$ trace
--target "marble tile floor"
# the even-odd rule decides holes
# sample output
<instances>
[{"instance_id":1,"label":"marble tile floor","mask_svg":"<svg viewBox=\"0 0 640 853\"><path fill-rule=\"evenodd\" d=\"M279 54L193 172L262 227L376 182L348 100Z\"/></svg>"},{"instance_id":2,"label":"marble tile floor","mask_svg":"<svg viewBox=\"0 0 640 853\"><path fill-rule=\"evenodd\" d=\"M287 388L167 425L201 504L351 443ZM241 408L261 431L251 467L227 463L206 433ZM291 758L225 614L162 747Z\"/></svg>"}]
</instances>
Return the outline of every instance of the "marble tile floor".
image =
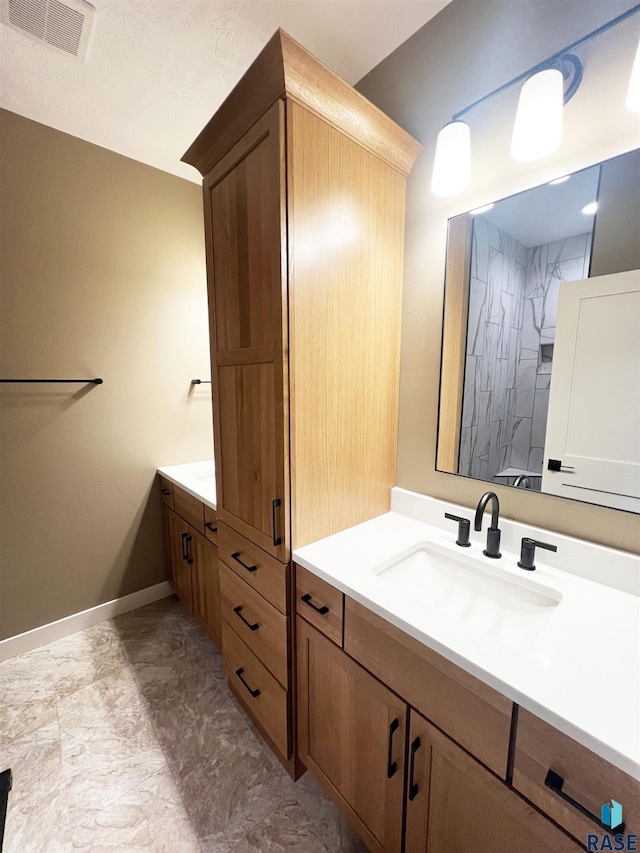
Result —
<instances>
[{"instance_id":1,"label":"marble tile floor","mask_svg":"<svg viewBox=\"0 0 640 853\"><path fill-rule=\"evenodd\" d=\"M293 850L303 853L367 853L365 848L307 772L295 785L264 744L226 686L220 654L175 598L167 598L0 664L0 770L11 766L14 778L6 824L4 853L133 853L139 851L182 853L274 853Z\"/></svg>"}]
</instances>

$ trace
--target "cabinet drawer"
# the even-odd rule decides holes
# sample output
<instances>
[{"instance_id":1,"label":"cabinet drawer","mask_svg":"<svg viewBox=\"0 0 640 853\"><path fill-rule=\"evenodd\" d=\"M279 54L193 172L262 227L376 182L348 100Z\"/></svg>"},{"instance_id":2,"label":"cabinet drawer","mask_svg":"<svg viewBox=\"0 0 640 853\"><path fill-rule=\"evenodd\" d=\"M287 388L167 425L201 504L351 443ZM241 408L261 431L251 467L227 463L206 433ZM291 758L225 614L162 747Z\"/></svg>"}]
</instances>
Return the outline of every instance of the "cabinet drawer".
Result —
<instances>
[{"instance_id":1,"label":"cabinet drawer","mask_svg":"<svg viewBox=\"0 0 640 853\"><path fill-rule=\"evenodd\" d=\"M552 771L563 780L562 791L599 819L602 805L613 799L622 805L625 833L640 833L640 783L602 758L526 710L520 708L518 716L513 781L514 787L580 841L584 844L587 834L602 833L602 829L545 784L548 772Z\"/></svg>"},{"instance_id":2,"label":"cabinet drawer","mask_svg":"<svg viewBox=\"0 0 640 853\"><path fill-rule=\"evenodd\" d=\"M300 566L296 566L296 609L298 614L341 647L343 643L343 618L344 594L331 585Z\"/></svg>"},{"instance_id":3,"label":"cabinet drawer","mask_svg":"<svg viewBox=\"0 0 640 853\"><path fill-rule=\"evenodd\" d=\"M174 510L179 515L200 533L204 535L205 531L204 524L204 507L202 502L185 491L178 486L174 486Z\"/></svg>"},{"instance_id":4,"label":"cabinet drawer","mask_svg":"<svg viewBox=\"0 0 640 853\"><path fill-rule=\"evenodd\" d=\"M159 478L161 499L163 504L174 510L174 487L172 482L161 476Z\"/></svg>"},{"instance_id":5,"label":"cabinet drawer","mask_svg":"<svg viewBox=\"0 0 640 853\"><path fill-rule=\"evenodd\" d=\"M288 702L287 693L284 689L223 619L222 626L223 662L231 686L263 728L283 757L289 758Z\"/></svg>"},{"instance_id":6,"label":"cabinet drawer","mask_svg":"<svg viewBox=\"0 0 640 853\"><path fill-rule=\"evenodd\" d=\"M288 619L231 570L223 564L220 571L220 584L222 617L285 688L288 684L288 670L287 637Z\"/></svg>"},{"instance_id":7,"label":"cabinet drawer","mask_svg":"<svg viewBox=\"0 0 640 853\"><path fill-rule=\"evenodd\" d=\"M512 703L504 696L467 673L393 625L347 597L345 601L344 632L344 648L348 653L422 714L502 778L506 778L512 710Z\"/></svg>"},{"instance_id":8,"label":"cabinet drawer","mask_svg":"<svg viewBox=\"0 0 640 853\"><path fill-rule=\"evenodd\" d=\"M288 566L279 562L276 558L263 551L257 546L220 522L218 528L218 536L219 558L231 569L272 604L282 613L287 614L288 608L287 581L288 575Z\"/></svg>"},{"instance_id":9,"label":"cabinet drawer","mask_svg":"<svg viewBox=\"0 0 640 853\"><path fill-rule=\"evenodd\" d=\"M218 544L218 531L217 513L207 505L203 503L204 517L204 533L207 539L214 544Z\"/></svg>"}]
</instances>

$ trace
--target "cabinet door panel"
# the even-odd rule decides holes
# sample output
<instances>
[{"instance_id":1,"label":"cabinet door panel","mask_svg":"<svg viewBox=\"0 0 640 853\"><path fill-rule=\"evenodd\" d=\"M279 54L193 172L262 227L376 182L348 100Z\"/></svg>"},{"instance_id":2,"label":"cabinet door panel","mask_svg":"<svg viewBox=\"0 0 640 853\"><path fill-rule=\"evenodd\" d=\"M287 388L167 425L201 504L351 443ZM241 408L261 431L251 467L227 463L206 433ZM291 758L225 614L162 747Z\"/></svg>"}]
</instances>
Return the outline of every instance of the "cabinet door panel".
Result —
<instances>
[{"instance_id":1,"label":"cabinet door panel","mask_svg":"<svg viewBox=\"0 0 640 853\"><path fill-rule=\"evenodd\" d=\"M402 804L407 706L334 644L298 616L298 741L300 760L313 772L330 796L352 821L371 850L377 853L399 853L402 845Z\"/></svg>"},{"instance_id":2,"label":"cabinet door panel","mask_svg":"<svg viewBox=\"0 0 640 853\"><path fill-rule=\"evenodd\" d=\"M189 525L174 512L167 509L168 536L170 544L171 564L171 581L175 590L188 610L193 613L192 573L191 564L187 561L193 558L189 549L193 544L192 540L187 542L189 535Z\"/></svg>"},{"instance_id":3,"label":"cabinet door panel","mask_svg":"<svg viewBox=\"0 0 640 853\"><path fill-rule=\"evenodd\" d=\"M211 230L215 309L215 341L217 353L280 344L283 281L281 259L281 211L283 200L281 192L281 170L283 155L280 137L280 112L282 108L279 101L237 144L213 171L207 180L211 211Z\"/></svg>"},{"instance_id":4,"label":"cabinet door panel","mask_svg":"<svg viewBox=\"0 0 640 853\"><path fill-rule=\"evenodd\" d=\"M204 198L210 316L218 517L257 545L284 562L289 560L288 415L288 341L284 135L284 103L278 100L204 179Z\"/></svg>"},{"instance_id":5,"label":"cabinet door panel","mask_svg":"<svg viewBox=\"0 0 640 853\"><path fill-rule=\"evenodd\" d=\"M221 465L221 491L219 497L219 518L233 527L243 526L239 531L268 551L274 552L275 545L273 525L273 500L281 501L275 512L276 532L281 539L282 510L282 495L281 470L275 447L279 440L279 431L276 424L274 367L272 363L222 366L218 370L218 399L222 419L219 425L219 454Z\"/></svg>"},{"instance_id":6,"label":"cabinet door panel","mask_svg":"<svg viewBox=\"0 0 640 853\"><path fill-rule=\"evenodd\" d=\"M199 621L211 637L220 645L221 621L218 548L195 531L191 530L194 560L194 611Z\"/></svg>"},{"instance_id":7,"label":"cabinet door panel","mask_svg":"<svg viewBox=\"0 0 640 853\"><path fill-rule=\"evenodd\" d=\"M406 851L412 853L460 853L467 850L476 853L576 853L582 849L552 823L412 709L411 714L408 769L406 838Z\"/></svg>"}]
</instances>

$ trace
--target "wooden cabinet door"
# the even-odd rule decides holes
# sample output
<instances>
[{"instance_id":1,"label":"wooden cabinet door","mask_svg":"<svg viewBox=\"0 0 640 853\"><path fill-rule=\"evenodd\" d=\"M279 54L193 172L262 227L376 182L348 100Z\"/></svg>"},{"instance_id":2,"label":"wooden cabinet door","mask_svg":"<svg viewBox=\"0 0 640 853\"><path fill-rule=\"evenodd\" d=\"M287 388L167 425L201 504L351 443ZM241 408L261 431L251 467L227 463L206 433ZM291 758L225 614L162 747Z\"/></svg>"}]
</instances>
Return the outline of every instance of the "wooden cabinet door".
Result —
<instances>
[{"instance_id":1,"label":"wooden cabinet door","mask_svg":"<svg viewBox=\"0 0 640 853\"><path fill-rule=\"evenodd\" d=\"M502 782L412 709L410 727L407 791L406 853L460 853L465 850L480 853L577 853L582 848Z\"/></svg>"},{"instance_id":2,"label":"wooden cabinet door","mask_svg":"<svg viewBox=\"0 0 640 853\"><path fill-rule=\"evenodd\" d=\"M399 853L402 847L403 799L407 705L350 658L336 645L298 617L298 745L300 761L313 773L325 790L352 822L373 853Z\"/></svg>"},{"instance_id":3,"label":"wooden cabinet door","mask_svg":"<svg viewBox=\"0 0 640 853\"><path fill-rule=\"evenodd\" d=\"M190 529L186 522L173 511L166 508L168 550L170 557L171 574L170 579L174 589L188 610L193 613L192 572L192 562L193 558L190 554L189 548L192 543L189 539Z\"/></svg>"},{"instance_id":4,"label":"wooden cabinet door","mask_svg":"<svg viewBox=\"0 0 640 853\"><path fill-rule=\"evenodd\" d=\"M208 261L208 270L217 487L217 506L219 519L285 563L289 558L288 461L288 407L284 404L288 393L286 236L284 134L284 103L278 100L209 173L204 180L205 227Z\"/></svg>"},{"instance_id":5,"label":"wooden cabinet door","mask_svg":"<svg viewBox=\"0 0 640 853\"><path fill-rule=\"evenodd\" d=\"M196 531L190 528L190 534L193 538L191 551L194 559L193 569L194 607L194 612L201 624L209 635L217 644L221 646L221 626L218 548Z\"/></svg>"}]
</instances>

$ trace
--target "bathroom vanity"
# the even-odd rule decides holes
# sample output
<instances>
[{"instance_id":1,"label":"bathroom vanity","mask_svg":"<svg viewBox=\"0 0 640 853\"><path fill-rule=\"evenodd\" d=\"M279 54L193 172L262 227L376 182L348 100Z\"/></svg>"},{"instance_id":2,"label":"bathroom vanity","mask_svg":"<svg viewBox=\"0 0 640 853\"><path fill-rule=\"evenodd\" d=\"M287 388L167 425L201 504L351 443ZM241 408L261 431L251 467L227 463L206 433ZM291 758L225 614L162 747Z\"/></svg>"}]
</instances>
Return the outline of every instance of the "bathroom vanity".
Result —
<instances>
[{"instance_id":1,"label":"bathroom vanity","mask_svg":"<svg viewBox=\"0 0 640 853\"><path fill-rule=\"evenodd\" d=\"M588 836L640 832L639 597L548 565L540 556L534 573L517 568L518 549L513 547L526 526L505 522L508 540L499 561L485 558L477 534L468 550L456 547L454 532L395 511L295 552L296 579L298 706L298 746L301 760L351 819L371 851L504 853L508 851L567 851L585 849ZM595 546L602 567L619 557L619 581L623 587L639 565L635 557ZM444 503L394 489L394 502L404 512L426 502L428 515L452 510ZM623 806L624 830L600 826L601 806L613 799ZM561 564L563 551L580 560L589 544L544 532L560 547L555 562Z\"/></svg>"}]
</instances>

